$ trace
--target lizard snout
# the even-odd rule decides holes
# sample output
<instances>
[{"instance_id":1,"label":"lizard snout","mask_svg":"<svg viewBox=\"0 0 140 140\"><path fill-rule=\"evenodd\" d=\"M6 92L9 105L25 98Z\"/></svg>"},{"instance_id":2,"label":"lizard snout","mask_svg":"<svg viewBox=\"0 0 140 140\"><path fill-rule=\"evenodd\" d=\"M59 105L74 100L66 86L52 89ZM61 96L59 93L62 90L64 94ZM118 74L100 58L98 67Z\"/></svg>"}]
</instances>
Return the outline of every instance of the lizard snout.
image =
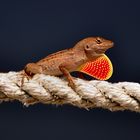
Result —
<instances>
[{"instance_id":1,"label":"lizard snout","mask_svg":"<svg viewBox=\"0 0 140 140\"><path fill-rule=\"evenodd\" d=\"M110 45L109 43L108 48L112 48L114 46L114 42L110 41Z\"/></svg>"},{"instance_id":2,"label":"lizard snout","mask_svg":"<svg viewBox=\"0 0 140 140\"><path fill-rule=\"evenodd\" d=\"M108 42L103 43L99 50L101 50L105 51L113 47L114 46L114 42L110 41L106 41Z\"/></svg>"},{"instance_id":3,"label":"lizard snout","mask_svg":"<svg viewBox=\"0 0 140 140\"><path fill-rule=\"evenodd\" d=\"M113 47L114 45L114 43L113 42L108 40L109 41L107 41L100 45L100 47L98 47L95 51L96 53L101 54L106 52L107 49L108 51L108 49Z\"/></svg>"}]
</instances>

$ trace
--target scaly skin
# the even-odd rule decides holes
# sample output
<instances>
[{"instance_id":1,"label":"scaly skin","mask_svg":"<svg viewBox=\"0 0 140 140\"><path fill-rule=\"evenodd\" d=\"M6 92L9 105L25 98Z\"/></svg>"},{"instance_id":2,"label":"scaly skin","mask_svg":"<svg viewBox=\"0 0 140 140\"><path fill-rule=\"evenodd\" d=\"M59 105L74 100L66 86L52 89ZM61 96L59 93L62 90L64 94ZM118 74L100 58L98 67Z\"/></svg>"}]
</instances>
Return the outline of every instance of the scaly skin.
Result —
<instances>
[{"instance_id":1,"label":"scaly skin","mask_svg":"<svg viewBox=\"0 0 140 140\"><path fill-rule=\"evenodd\" d=\"M39 74L44 74L58 76L64 74L67 78L70 86L74 89L75 87L72 76L71 76L69 72L71 72L75 71L83 64L88 61L93 60L99 57L108 49L112 47L113 47L113 42L100 37L89 37L80 41L72 48L60 51L49 55L43 59L35 63L30 63L26 65L24 70L27 75L30 76L38 73Z\"/></svg>"}]
</instances>

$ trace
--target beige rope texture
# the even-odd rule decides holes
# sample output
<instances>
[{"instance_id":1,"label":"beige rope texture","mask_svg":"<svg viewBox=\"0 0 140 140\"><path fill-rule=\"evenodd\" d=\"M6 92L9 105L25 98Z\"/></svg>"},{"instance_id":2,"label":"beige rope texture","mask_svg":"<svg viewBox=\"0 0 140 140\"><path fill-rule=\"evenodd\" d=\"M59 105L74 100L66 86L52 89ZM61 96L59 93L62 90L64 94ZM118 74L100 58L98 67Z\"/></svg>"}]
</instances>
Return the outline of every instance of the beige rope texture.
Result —
<instances>
[{"instance_id":1,"label":"beige rope texture","mask_svg":"<svg viewBox=\"0 0 140 140\"><path fill-rule=\"evenodd\" d=\"M11 72L7 73L0 73L0 101L3 102L1 101L17 100L21 102L26 106L40 102L44 104L54 104L58 105L63 104L71 104L78 107L88 109L97 107L100 108L108 109L112 111L125 110L129 110L133 111L140 112L140 84L138 83L128 82L110 83L106 81L102 81L94 80L88 81L77 78L74 79L74 80L76 87L76 91L72 90L68 85L68 82L63 78L40 74L35 75L32 79L28 80L25 77L24 83L21 88L21 84L22 76L23 78L22 72Z\"/></svg>"}]
</instances>

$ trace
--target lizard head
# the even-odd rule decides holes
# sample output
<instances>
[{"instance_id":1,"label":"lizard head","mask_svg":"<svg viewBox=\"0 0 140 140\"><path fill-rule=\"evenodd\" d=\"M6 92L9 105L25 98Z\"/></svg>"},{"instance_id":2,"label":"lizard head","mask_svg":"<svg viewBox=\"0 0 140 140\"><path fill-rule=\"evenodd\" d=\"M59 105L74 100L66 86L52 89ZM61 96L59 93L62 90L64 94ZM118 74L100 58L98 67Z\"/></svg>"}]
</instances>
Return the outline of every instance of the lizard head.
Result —
<instances>
[{"instance_id":1,"label":"lizard head","mask_svg":"<svg viewBox=\"0 0 140 140\"><path fill-rule=\"evenodd\" d=\"M113 48L114 43L112 41L105 39L101 37L90 37L86 38L78 42L75 47L77 46L79 49L79 47L83 50L84 50L87 57L87 58L91 59L99 57L103 55L107 49L111 48L112 46Z\"/></svg>"}]
</instances>

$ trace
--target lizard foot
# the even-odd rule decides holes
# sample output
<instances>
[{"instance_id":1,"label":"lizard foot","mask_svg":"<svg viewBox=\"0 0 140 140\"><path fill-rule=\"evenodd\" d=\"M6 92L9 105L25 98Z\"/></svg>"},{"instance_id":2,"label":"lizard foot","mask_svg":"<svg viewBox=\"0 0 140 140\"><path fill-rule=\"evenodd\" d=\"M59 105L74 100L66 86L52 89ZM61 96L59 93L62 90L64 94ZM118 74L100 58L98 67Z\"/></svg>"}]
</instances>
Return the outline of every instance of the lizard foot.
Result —
<instances>
[{"instance_id":1,"label":"lizard foot","mask_svg":"<svg viewBox=\"0 0 140 140\"><path fill-rule=\"evenodd\" d=\"M24 70L22 74L21 84L21 88L22 88L25 81L25 79L26 77L28 81L29 80L31 79L31 75L30 77Z\"/></svg>"},{"instance_id":2,"label":"lizard foot","mask_svg":"<svg viewBox=\"0 0 140 140\"><path fill-rule=\"evenodd\" d=\"M58 67L60 68L60 70L67 79L68 81L68 86L70 86L75 92L76 88L76 87L74 83L74 78L70 75L69 71L64 67L62 66Z\"/></svg>"},{"instance_id":3,"label":"lizard foot","mask_svg":"<svg viewBox=\"0 0 140 140\"><path fill-rule=\"evenodd\" d=\"M68 80L68 86L69 86L75 91L76 90L76 86L73 80L73 77L69 77Z\"/></svg>"}]
</instances>

